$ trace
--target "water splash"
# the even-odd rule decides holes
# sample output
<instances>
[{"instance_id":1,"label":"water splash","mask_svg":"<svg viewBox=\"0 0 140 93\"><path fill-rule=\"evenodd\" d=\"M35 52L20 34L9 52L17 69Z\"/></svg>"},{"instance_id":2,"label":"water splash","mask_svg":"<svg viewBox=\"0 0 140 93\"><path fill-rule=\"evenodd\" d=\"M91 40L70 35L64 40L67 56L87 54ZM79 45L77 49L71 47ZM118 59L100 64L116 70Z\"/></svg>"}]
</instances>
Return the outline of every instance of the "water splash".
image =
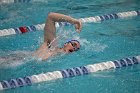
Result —
<instances>
[{"instance_id":1,"label":"water splash","mask_svg":"<svg viewBox=\"0 0 140 93\"><path fill-rule=\"evenodd\" d=\"M32 57L31 59L31 53L33 52L27 51L9 51L11 52L7 52L3 53L8 55L6 55L0 56L0 68L6 68L19 66L26 63L26 62L33 61Z\"/></svg>"},{"instance_id":2,"label":"water splash","mask_svg":"<svg viewBox=\"0 0 140 93\"><path fill-rule=\"evenodd\" d=\"M77 32L70 29L68 30L64 30L63 28L59 30L58 35L62 36L61 37L61 42L63 39L63 44L64 42L64 41L72 39L78 40L79 41L81 46L84 47L84 51L88 51L103 52L108 46L107 45L99 43L99 42L92 41L88 41L88 38L84 39L86 38L81 38Z\"/></svg>"},{"instance_id":3,"label":"water splash","mask_svg":"<svg viewBox=\"0 0 140 93\"><path fill-rule=\"evenodd\" d=\"M85 51L89 51L102 52L108 47L107 45L103 44L93 41L88 41L88 40L84 38L80 38L79 36L75 36L74 39L78 40L80 42L81 46L83 46Z\"/></svg>"}]
</instances>

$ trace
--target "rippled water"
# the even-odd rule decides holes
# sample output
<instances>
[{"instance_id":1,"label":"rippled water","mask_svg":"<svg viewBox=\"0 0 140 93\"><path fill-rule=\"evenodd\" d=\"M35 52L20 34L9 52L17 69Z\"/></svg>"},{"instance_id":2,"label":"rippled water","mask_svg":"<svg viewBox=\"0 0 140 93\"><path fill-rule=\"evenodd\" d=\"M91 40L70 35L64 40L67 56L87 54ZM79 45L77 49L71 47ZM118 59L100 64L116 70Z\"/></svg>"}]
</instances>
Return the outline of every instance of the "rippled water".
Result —
<instances>
[{"instance_id":1,"label":"rippled water","mask_svg":"<svg viewBox=\"0 0 140 93\"><path fill-rule=\"evenodd\" d=\"M43 31L30 32L25 34L15 35L10 36L0 37L0 80L7 80L13 78L28 76L41 73L69 68L71 67L82 66L95 63L104 61L120 59L126 57L140 55L140 48L140 17L134 17L130 18L113 20L109 20L104 22L98 23L83 24L83 28L81 34L71 34L75 31L73 27L67 27L61 28L57 30L57 36L61 35L65 37L59 39L59 46L61 46L68 40L73 38L79 40L81 44L81 49L74 53L66 55L62 54L51 58L45 61L41 61L30 59L30 54L38 48L42 44L43 40ZM89 0L85 1L81 0L73 0L75 1L67 0L50 0L46 1L42 0L43 1L32 1L29 3L23 3L1 4L0 7L0 29L19 27L19 26L36 24L40 23L40 24L44 23L49 12L56 12L66 14L72 16L76 18L80 18L105 14L136 10L140 9L139 3L140 4L139 0L110 0L106 1L96 0ZM113 70L104 71L95 73L89 75L59 80L48 82L41 83L30 86L3 91L0 91L0 93L25 93L29 92L36 93L82 93L92 93L90 92L98 93L102 92L107 93L139 93L140 79L139 71L140 67L139 65L134 65L133 67L129 67Z\"/></svg>"}]
</instances>

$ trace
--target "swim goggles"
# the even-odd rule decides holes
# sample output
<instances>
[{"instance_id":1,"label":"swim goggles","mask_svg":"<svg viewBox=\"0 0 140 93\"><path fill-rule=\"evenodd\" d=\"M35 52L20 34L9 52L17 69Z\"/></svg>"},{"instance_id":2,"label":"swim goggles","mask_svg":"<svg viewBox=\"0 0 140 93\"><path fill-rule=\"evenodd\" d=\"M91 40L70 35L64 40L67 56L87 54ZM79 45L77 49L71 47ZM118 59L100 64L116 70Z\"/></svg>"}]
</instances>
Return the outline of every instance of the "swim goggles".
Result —
<instances>
[{"instance_id":1,"label":"swim goggles","mask_svg":"<svg viewBox=\"0 0 140 93\"><path fill-rule=\"evenodd\" d=\"M78 45L74 42L71 41L75 41L79 43L80 45L79 41L75 40L71 40L69 41L68 41L64 44L68 44L69 43L73 46L74 50L75 51L79 49L77 46ZM72 50L69 52L74 52Z\"/></svg>"}]
</instances>

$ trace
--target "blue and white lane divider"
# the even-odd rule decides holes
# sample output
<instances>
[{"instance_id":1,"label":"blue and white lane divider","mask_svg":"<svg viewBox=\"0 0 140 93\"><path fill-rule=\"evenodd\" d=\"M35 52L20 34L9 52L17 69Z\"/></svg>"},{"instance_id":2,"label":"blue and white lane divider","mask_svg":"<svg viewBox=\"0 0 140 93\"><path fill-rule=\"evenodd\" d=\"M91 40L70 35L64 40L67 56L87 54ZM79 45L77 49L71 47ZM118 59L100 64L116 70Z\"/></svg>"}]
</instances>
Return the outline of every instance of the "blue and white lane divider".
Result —
<instances>
[{"instance_id":1,"label":"blue and white lane divider","mask_svg":"<svg viewBox=\"0 0 140 93\"><path fill-rule=\"evenodd\" d=\"M112 19L124 18L138 16L140 15L140 11L127 11L129 12L124 12L118 13L108 14L100 16L91 17L85 18L80 18L79 20L83 23L93 23L100 22ZM29 32L43 30L45 25L46 24L36 24L38 25L25 26L14 28L0 30L0 36L4 36L8 35L19 34ZM56 27L67 26L71 26L72 24L65 22L59 22L61 23L56 23Z\"/></svg>"},{"instance_id":2,"label":"blue and white lane divider","mask_svg":"<svg viewBox=\"0 0 140 93\"><path fill-rule=\"evenodd\" d=\"M4 4L15 3L28 3L33 0L0 0L0 4Z\"/></svg>"},{"instance_id":3,"label":"blue and white lane divider","mask_svg":"<svg viewBox=\"0 0 140 93\"><path fill-rule=\"evenodd\" d=\"M0 4L5 4L18 3L24 3L37 2L44 2L44 3L49 1L47 0L0 0Z\"/></svg>"},{"instance_id":4,"label":"blue and white lane divider","mask_svg":"<svg viewBox=\"0 0 140 93\"><path fill-rule=\"evenodd\" d=\"M62 70L50 72L38 74L39 75L25 76L27 77L12 79L8 80L4 80L0 82L0 90L16 88L17 87L21 87L34 84L35 83L43 82L47 81L54 80L62 78L67 78L77 76L83 75L87 75L87 74L95 72L100 71L111 69L119 68L129 66L131 66L135 64L139 64L140 62L140 54L139 56L131 57L118 60L113 61L109 61L95 64L91 64L86 66L76 67Z\"/></svg>"}]
</instances>

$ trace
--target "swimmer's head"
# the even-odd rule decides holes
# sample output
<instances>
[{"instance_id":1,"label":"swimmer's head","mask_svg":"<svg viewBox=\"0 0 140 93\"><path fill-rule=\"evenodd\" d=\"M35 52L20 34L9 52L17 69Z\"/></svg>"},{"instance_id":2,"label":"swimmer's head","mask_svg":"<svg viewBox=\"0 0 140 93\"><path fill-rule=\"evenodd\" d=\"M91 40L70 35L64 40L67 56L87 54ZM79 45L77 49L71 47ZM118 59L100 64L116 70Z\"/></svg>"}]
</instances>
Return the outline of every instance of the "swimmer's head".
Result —
<instances>
[{"instance_id":1,"label":"swimmer's head","mask_svg":"<svg viewBox=\"0 0 140 93\"><path fill-rule=\"evenodd\" d=\"M68 41L65 43L63 48L65 52L69 53L72 52L76 51L80 49L80 45L79 41L75 40L72 40Z\"/></svg>"}]
</instances>

